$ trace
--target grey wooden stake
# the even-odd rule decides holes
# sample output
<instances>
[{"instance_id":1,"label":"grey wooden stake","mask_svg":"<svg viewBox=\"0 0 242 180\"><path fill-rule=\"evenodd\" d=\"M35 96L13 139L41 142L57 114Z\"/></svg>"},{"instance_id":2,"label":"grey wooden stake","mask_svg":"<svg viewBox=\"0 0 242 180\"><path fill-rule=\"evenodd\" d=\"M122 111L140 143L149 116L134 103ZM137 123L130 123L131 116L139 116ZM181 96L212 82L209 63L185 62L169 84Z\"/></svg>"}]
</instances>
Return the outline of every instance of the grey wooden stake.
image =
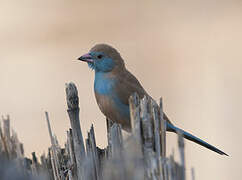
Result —
<instances>
[{"instance_id":1,"label":"grey wooden stake","mask_svg":"<svg viewBox=\"0 0 242 180\"><path fill-rule=\"evenodd\" d=\"M52 148L48 149L50 150L50 157L52 169L53 174L54 178L54 180L58 180L57 170L55 162L54 157L53 149Z\"/></svg>"},{"instance_id":2,"label":"grey wooden stake","mask_svg":"<svg viewBox=\"0 0 242 180\"><path fill-rule=\"evenodd\" d=\"M38 173L39 170L38 165L37 158L34 151L33 153L32 151L32 166L31 164L32 169L32 173L36 176L37 176L39 172Z\"/></svg>"},{"instance_id":3,"label":"grey wooden stake","mask_svg":"<svg viewBox=\"0 0 242 180\"><path fill-rule=\"evenodd\" d=\"M0 154L1 154L4 148L3 146L2 137L2 131L1 120L0 122Z\"/></svg>"},{"instance_id":4,"label":"grey wooden stake","mask_svg":"<svg viewBox=\"0 0 242 180\"><path fill-rule=\"evenodd\" d=\"M182 173L181 180L185 180L186 179L185 176L185 158L184 147L185 147L184 143L184 139L182 133L179 131L177 132L178 136L178 142L179 150L180 154L181 162Z\"/></svg>"},{"instance_id":5,"label":"grey wooden stake","mask_svg":"<svg viewBox=\"0 0 242 180\"><path fill-rule=\"evenodd\" d=\"M68 180L74 180L72 173L72 171L70 170L68 170Z\"/></svg>"},{"instance_id":6,"label":"grey wooden stake","mask_svg":"<svg viewBox=\"0 0 242 180\"><path fill-rule=\"evenodd\" d=\"M8 153L8 158L11 159L12 157L12 153L11 155L12 149L10 137L10 119L8 114L6 120L3 115L2 117L3 123L3 128L4 136L3 134L6 150L7 155Z\"/></svg>"},{"instance_id":7,"label":"grey wooden stake","mask_svg":"<svg viewBox=\"0 0 242 180\"><path fill-rule=\"evenodd\" d=\"M195 172L194 168L191 168L191 174L192 180L195 180Z\"/></svg>"},{"instance_id":8,"label":"grey wooden stake","mask_svg":"<svg viewBox=\"0 0 242 180\"><path fill-rule=\"evenodd\" d=\"M2 115L3 123L3 127L4 135L9 141L10 139L10 119L8 114L6 120Z\"/></svg>"},{"instance_id":9,"label":"grey wooden stake","mask_svg":"<svg viewBox=\"0 0 242 180\"><path fill-rule=\"evenodd\" d=\"M11 158L8 156L10 156L9 153L6 140L3 134L3 132L0 128L0 133L1 143L3 147L3 151L6 155L7 159Z\"/></svg>"},{"instance_id":10,"label":"grey wooden stake","mask_svg":"<svg viewBox=\"0 0 242 180\"><path fill-rule=\"evenodd\" d=\"M23 157L23 155L21 151L21 147L19 146L21 146L19 141L18 138L17 134L13 129L12 132L12 140L14 141L16 148L16 150L17 158L22 159Z\"/></svg>"},{"instance_id":11,"label":"grey wooden stake","mask_svg":"<svg viewBox=\"0 0 242 180\"><path fill-rule=\"evenodd\" d=\"M66 85L66 95L68 110L67 110L70 120L71 127L73 132L73 136L74 148L75 155L77 167L77 174L78 180L86 180L85 175L84 163L85 159L85 152L83 138L81 129L80 125L79 114L80 109L79 108L79 101L78 92L76 87L74 83L69 83L67 84Z\"/></svg>"},{"instance_id":12,"label":"grey wooden stake","mask_svg":"<svg viewBox=\"0 0 242 180\"><path fill-rule=\"evenodd\" d=\"M118 174L119 180L124 180L128 179L124 176L126 176L125 170L125 162L123 152L123 139L121 130L121 126L118 124L114 123L111 128L110 131L111 144L112 156L112 160L120 162L115 165L114 163L114 167L116 170L117 168L119 172Z\"/></svg>"},{"instance_id":13,"label":"grey wooden stake","mask_svg":"<svg viewBox=\"0 0 242 180\"><path fill-rule=\"evenodd\" d=\"M15 147L14 151L15 151L17 156L16 158L18 166L19 169L25 171L23 164L24 166L24 155L22 151L21 150L21 144L18 139L17 133L13 130L12 131L12 135L11 140L12 138L13 147Z\"/></svg>"},{"instance_id":14,"label":"grey wooden stake","mask_svg":"<svg viewBox=\"0 0 242 180\"><path fill-rule=\"evenodd\" d=\"M111 138L110 131L113 124L114 124L110 119L106 118L106 122L107 132L107 137L108 145L106 150L106 154L107 158L111 158L111 153L112 155L111 150Z\"/></svg>"},{"instance_id":15,"label":"grey wooden stake","mask_svg":"<svg viewBox=\"0 0 242 180\"><path fill-rule=\"evenodd\" d=\"M154 180L158 179L157 178L158 171L157 160L154 158L156 157L154 151L155 147L154 146L154 137L152 120L150 112L150 99L148 99L145 95L141 102L140 101L141 115L142 130L143 140L143 150L145 163L146 171L146 178Z\"/></svg>"},{"instance_id":16,"label":"grey wooden stake","mask_svg":"<svg viewBox=\"0 0 242 180\"><path fill-rule=\"evenodd\" d=\"M118 124L114 123L111 128L110 132L111 138L111 145L112 153L112 157L117 157L121 156L122 151L123 147L123 140L121 130L121 126Z\"/></svg>"},{"instance_id":17,"label":"grey wooden stake","mask_svg":"<svg viewBox=\"0 0 242 180\"><path fill-rule=\"evenodd\" d=\"M167 176L169 180L173 180L172 173L172 163L170 159L169 159L165 162L167 162Z\"/></svg>"},{"instance_id":18,"label":"grey wooden stake","mask_svg":"<svg viewBox=\"0 0 242 180\"><path fill-rule=\"evenodd\" d=\"M95 173L93 174L95 174L95 178L98 180L100 179L99 172L100 165L99 163L99 159L97 151L95 136L93 125L92 124L90 131L89 136L91 151L93 157L94 169Z\"/></svg>"},{"instance_id":19,"label":"grey wooden stake","mask_svg":"<svg viewBox=\"0 0 242 180\"><path fill-rule=\"evenodd\" d=\"M55 180L59 180L61 179L59 169L60 171L60 167L58 159L56 147L52 132L51 128L50 123L48 112L45 112L46 119L49 133L50 138L51 142L51 148L53 160L54 166L51 167L53 168L55 172L54 177L58 178Z\"/></svg>"},{"instance_id":20,"label":"grey wooden stake","mask_svg":"<svg viewBox=\"0 0 242 180\"><path fill-rule=\"evenodd\" d=\"M141 106L140 104L141 110L141 120L142 124L143 140L143 147L147 149L153 149L154 145L153 138L153 128L151 119L151 115L149 111L148 104L148 98L145 96L141 101Z\"/></svg>"},{"instance_id":21,"label":"grey wooden stake","mask_svg":"<svg viewBox=\"0 0 242 180\"><path fill-rule=\"evenodd\" d=\"M75 157L74 150L73 140L72 133L72 129L69 129L69 131L67 131L67 140L69 155L70 161L70 165L76 167Z\"/></svg>"},{"instance_id":22,"label":"grey wooden stake","mask_svg":"<svg viewBox=\"0 0 242 180\"><path fill-rule=\"evenodd\" d=\"M157 168L158 174L159 178L160 177L162 176L161 155L161 145L160 143L161 125L160 125L161 123L159 115L159 108L155 101L153 100L151 100L151 106L150 104L151 109L151 113L153 121L154 127L154 139L155 151L157 164L158 170Z\"/></svg>"},{"instance_id":23,"label":"grey wooden stake","mask_svg":"<svg viewBox=\"0 0 242 180\"><path fill-rule=\"evenodd\" d=\"M159 158L161 154L160 139L160 131L161 133L160 126L161 126L160 123L160 117L158 115L158 108L156 104L157 103L152 100L151 103L151 111L154 123L154 130L155 146L156 154L157 158Z\"/></svg>"},{"instance_id":24,"label":"grey wooden stake","mask_svg":"<svg viewBox=\"0 0 242 180\"><path fill-rule=\"evenodd\" d=\"M164 179L167 180L168 178L168 170L166 164L167 164L166 159L166 125L167 127L166 123L167 123L164 118L163 107L163 101L161 97L160 99L160 126L161 134L160 132L161 137L160 138L161 149L162 165L162 171Z\"/></svg>"},{"instance_id":25,"label":"grey wooden stake","mask_svg":"<svg viewBox=\"0 0 242 180\"><path fill-rule=\"evenodd\" d=\"M92 176L93 177L89 179L98 180L101 178L100 175L100 162L97 150L95 136L93 125L92 124L90 131L88 133L88 138L86 140L86 154L88 158L89 158L91 163L89 167L91 172L90 171L90 176Z\"/></svg>"},{"instance_id":26,"label":"grey wooden stake","mask_svg":"<svg viewBox=\"0 0 242 180\"><path fill-rule=\"evenodd\" d=\"M129 99L130 116L131 121L132 133L134 136L139 146L141 146L142 142L141 134L141 130L140 113L140 100L137 93L134 93Z\"/></svg>"},{"instance_id":27,"label":"grey wooden stake","mask_svg":"<svg viewBox=\"0 0 242 180\"><path fill-rule=\"evenodd\" d=\"M145 160L144 159L142 145L143 144L142 141L141 127L140 108L140 100L137 93L134 93L129 99L130 117L131 120L132 136L131 136L133 140L132 145L133 152L131 153L135 153L135 156L139 159ZM137 179L140 177L145 178L145 173L146 172L142 171L143 174L139 173L139 176L135 176L134 180L135 179ZM135 166L140 166L139 161L138 161L134 163L137 165ZM143 169L146 166L142 166Z\"/></svg>"},{"instance_id":28,"label":"grey wooden stake","mask_svg":"<svg viewBox=\"0 0 242 180\"><path fill-rule=\"evenodd\" d=\"M166 156L166 121L164 120L163 113L163 102L161 97L160 99L160 122L161 128L160 126L161 132L161 137L160 139L161 143L160 141L161 147L161 155L164 159Z\"/></svg>"}]
</instances>

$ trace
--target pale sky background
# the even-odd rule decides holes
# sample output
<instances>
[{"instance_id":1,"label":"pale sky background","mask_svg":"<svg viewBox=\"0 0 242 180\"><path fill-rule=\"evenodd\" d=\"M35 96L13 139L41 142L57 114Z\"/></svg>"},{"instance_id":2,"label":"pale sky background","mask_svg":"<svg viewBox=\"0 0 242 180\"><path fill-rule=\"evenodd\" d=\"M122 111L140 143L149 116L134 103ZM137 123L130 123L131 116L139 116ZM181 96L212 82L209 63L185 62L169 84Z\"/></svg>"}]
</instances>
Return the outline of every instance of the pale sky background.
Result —
<instances>
[{"instance_id":1,"label":"pale sky background","mask_svg":"<svg viewBox=\"0 0 242 180\"><path fill-rule=\"evenodd\" d=\"M92 46L99 42L109 43L118 49L125 60L127 68L133 72L153 98L163 97L165 110L176 125L191 132L228 153L230 157L221 156L186 140L186 155L187 175L190 179L191 167L195 167L195 175L197 180L208 179L241 179L241 152L242 144L241 140L242 72L242 0L209 0L125 1L107 1L43 0L39 1L27 0L0 0L0 114L10 114L12 127L17 131L19 138L24 144L26 156L35 150L38 155L47 150L50 144L45 118L44 111L49 111L52 128L63 146L66 139L66 131L70 126L66 111L65 90L65 83L71 81L75 82L79 91L81 114L81 124L84 137L93 122L98 143L102 147L106 145L106 132L105 119L96 105L93 89L94 74L85 64L74 60L79 56L89 51ZM168 153L173 147L177 147L176 135L168 134Z\"/></svg>"}]
</instances>

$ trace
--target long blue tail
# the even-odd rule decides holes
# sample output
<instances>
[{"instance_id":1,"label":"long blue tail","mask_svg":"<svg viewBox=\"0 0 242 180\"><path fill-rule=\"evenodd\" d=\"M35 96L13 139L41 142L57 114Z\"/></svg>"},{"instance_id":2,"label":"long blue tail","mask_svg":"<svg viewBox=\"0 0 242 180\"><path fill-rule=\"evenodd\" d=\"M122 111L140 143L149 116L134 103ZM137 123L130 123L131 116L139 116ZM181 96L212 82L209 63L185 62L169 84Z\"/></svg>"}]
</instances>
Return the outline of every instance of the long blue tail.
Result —
<instances>
[{"instance_id":1,"label":"long blue tail","mask_svg":"<svg viewBox=\"0 0 242 180\"><path fill-rule=\"evenodd\" d=\"M178 133L176 132L180 132L184 137L185 138L192 141L205 147L209 149L222 155L224 155L228 156L227 154L215 147L198 138L191 134L181 129L176 127L168 122L166 123L167 125L167 131Z\"/></svg>"}]
</instances>

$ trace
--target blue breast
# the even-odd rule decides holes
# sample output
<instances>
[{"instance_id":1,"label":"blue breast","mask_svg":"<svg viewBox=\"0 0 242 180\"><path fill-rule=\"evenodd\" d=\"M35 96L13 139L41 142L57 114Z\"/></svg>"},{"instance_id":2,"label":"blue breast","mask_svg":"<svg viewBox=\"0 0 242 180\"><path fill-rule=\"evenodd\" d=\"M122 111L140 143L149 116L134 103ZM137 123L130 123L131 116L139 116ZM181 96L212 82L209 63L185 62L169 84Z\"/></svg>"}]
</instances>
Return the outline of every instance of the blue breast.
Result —
<instances>
[{"instance_id":1,"label":"blue breast","mask_svg":"<svg viewBox=\"0 0 242 180\"><path fill-rule=\"evenodd\" d=\"M117 111L117 113L119 113L126 118L129 118L129 114L130 114L129 110L129 106L125 104L124 105L115 91L115 85L116 81L115 78L112 77L112 78L107 75L107 73L101 72L95 72L95 77L94 88L95 92L99 95L103 95L107 96L110 101L114 102L115 107L111 107L109 108L114 108L113 110Z\"/></svg>"},{"instance_id":2,"label":"blue breast","mask_svg":"<svg viewBox=\"0 0 242 180\"><path fill-rule=\"evenodd\" d=\"M113 91L115 83L115 79L111 78L107 76L107 73L101 72L95 72L95 77L94 88L95 92L101 95L111 95Z\"/></svg>"}]
</instances>

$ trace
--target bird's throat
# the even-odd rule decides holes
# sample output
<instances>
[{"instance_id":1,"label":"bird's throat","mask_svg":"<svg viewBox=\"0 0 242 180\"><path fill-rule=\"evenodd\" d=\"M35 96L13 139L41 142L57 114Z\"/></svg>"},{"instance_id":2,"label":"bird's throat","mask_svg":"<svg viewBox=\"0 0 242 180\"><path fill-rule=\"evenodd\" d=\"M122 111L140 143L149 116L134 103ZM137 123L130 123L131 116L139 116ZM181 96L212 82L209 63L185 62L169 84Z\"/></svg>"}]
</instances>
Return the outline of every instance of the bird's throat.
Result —
<instances>
[{"instance_id":1,"label":"bird's throat","mask_svg":"<svg viewBox=\"0 0 242 180\"><path fill-rule=\"evenodd\" d=\"M101 95L111 95L113 92L113 88L115 84L115 81L109 73L101 72L95 72L95 76L94 87L95 92Z\"/></svg>"}]
</instances>

